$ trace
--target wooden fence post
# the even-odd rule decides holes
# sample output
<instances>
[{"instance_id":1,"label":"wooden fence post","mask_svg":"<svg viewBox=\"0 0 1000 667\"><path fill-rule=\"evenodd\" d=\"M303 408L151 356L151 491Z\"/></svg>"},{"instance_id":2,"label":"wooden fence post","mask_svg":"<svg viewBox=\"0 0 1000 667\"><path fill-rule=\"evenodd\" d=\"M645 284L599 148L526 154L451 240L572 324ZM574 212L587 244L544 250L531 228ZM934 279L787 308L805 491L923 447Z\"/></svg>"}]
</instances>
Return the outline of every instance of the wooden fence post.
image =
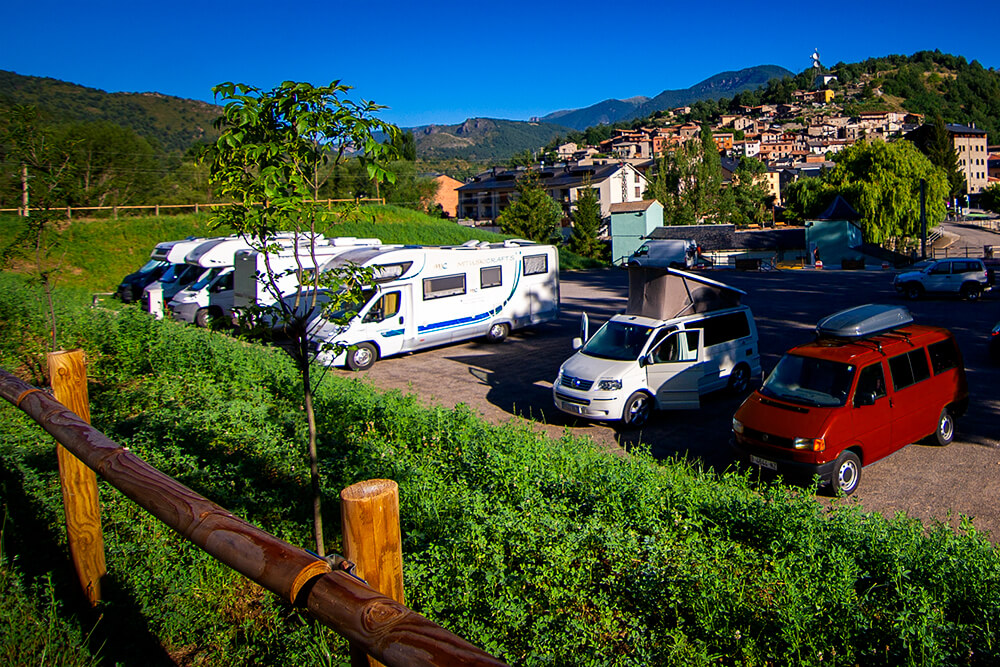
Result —
<instances>
[{"instance_id":1,"label":"wooden fence post","mask_svg":"<svg viewBox=\"0 0 1000 667\"><path fill-rule=\"evenodd\" d=\"M382 479L359 482L341 491L343 533L345 557L357 565L357 575L366 580L371 588L401 604L405 604L403 587L401 537L399 518L399 497L398 486L395 481ZM379 662L367 656L363 650L351 644L351 667L380 666Z\"/></svg>"},{"instance_id":2,"label":"wooden fence post","mask_svg":"<svg viewBox=\"0 0 1000 667\"><path fill-rule=\"evenodd\" d=\"M101 599L101 580L106 573L105 560L96 474L59 443L56 444L70 552L83 590L92 606ZM53 352L48 354L48 369L55 399L64 405L89 424L90 418L85 361L83 350Z\"/></svg>"}]
</instances>

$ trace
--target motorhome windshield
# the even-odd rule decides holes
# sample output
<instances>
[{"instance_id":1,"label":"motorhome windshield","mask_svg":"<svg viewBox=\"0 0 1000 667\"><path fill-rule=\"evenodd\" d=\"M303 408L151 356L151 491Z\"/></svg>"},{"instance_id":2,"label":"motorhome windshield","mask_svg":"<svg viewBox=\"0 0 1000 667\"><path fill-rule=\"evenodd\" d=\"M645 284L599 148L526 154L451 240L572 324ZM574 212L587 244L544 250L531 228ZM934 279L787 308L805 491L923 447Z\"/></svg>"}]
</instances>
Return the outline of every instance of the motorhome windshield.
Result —
<instances>
[{"instance_id":1,"label":"motorhome windshield","mask_svg":"<svg viewBox=\"0 0 1000 667\"><path fill-rule=\"evenodd\" d=\"M177 283L183 285L187 284L196 279L203 270L201 267L185 264L174 264L167 270L161 278L161 283Z\"/></svg>"},{"instance_id":2,"label":"motorhome windshield","mask_svg":"<svg viewBox=\"0 0 1000 667\"><path fill-rule=\"evenodd\" d=\"M197 280L188 288L194 291L199 291L207 287L219 275L223 268L212 268Z\"/></svg>"},{"instance_id":3,"label":"motorhome windshield","mask_svg":"<svg viewBox=\"0 0 1000 667\"><path fill-rule=\"evenodd\" d=\"M166 265L166 263L160 260L153 260L151 259L142 267L136 272L142 274L151 272Z\"/></svg>"},{"instance_id":4,"label":"motorhome windshield","mask_svg":"<svg viewBox=\"0 0 1000 667\"><path fill-rule=\"evenodd\" d=\"M760 391L765 396L816 407L830 407L841 406L846 403L856 368L851 365L822 359L786 354L765 381Z\"/></svg>"},{"instance_id":5,"label":"motorhome windshield","mask_svg":"<svg viewBox=\"0 0 1000 667\"><path fill-rule=\"evenodd\" d=\"M581 351L586 355L604 359L631 361L637 359L641 353L653 329L646 326L611 320L604 325L586 344Z\"/></svg>"}]
</instances>

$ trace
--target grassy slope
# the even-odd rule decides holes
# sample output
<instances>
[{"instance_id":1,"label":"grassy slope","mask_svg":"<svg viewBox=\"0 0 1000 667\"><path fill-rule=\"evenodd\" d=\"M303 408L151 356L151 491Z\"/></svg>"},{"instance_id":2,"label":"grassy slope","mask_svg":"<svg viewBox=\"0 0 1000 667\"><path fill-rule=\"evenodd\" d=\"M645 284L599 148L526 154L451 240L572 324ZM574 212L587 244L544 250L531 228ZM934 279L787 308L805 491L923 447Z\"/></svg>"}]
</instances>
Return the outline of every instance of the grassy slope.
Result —
<instances>
[{"instance_id":1,"label":"grassy slope","mask_svg":"<svg viewBox=\"0 0 1000 667\"><path fill-rule=\"evenodd\" d=\"M232 233L229 229L212 230L208 214L173 216L124 217L117 219L76 220L64 228L58 248L52 256L59 262L58 284L94 292L114 292L120 279L143 265L156 243L193 236L216 236ZM469 240L496 241L506 237L485 231L464 227L450 221L433 218L413 210L392 206L363 207L348 219L323 230L327 236L377 237L386 243L412 243L428 245L460 244ZM23 221L15 216L0 216L0 249L6 246L23 227ZM561 268L590 268L597 264L561 249ZM16 269L27 270L25 262L19 262Z\"/></svg>"}]
</instances>

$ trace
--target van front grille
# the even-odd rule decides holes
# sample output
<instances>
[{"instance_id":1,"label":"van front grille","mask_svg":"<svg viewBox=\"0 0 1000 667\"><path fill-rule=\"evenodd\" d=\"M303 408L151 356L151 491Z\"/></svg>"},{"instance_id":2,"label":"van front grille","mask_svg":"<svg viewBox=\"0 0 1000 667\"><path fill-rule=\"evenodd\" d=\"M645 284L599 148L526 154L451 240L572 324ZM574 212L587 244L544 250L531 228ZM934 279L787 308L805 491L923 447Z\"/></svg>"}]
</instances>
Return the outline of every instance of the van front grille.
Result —
<instances>
[{"instance_id":1,"label":"van front grille","mask_svg":"<svg viewBox=\"0 0 1000 667\"><path fill-rule=\"evenodd\" d=\"M794 448L794 443L792 439L771 434L756 430L751 428L745 427L743 433L744 437L755 441L779 447L789 448L790 449Z\"/></svg>"},{"instance_id":2,"label":"van front grille","mask_svg":"<svg viewBox=\"0 0 1000 667\"><path fill-rule=\"evenodd\" d=\"M587 399L582 399L574 397L558 392L556 392L556 397L560 400L565 402L570 403L581 405L590 405L591 401Z\"/></svg>"},{"instance_id":3,"label":"van front grille","mask_svg":"<svg viewBox=\"0 0 1000 667\"><path fill-rule=\"evenodd\" d=\"M561 385L566 387L583 391L589 391L593 385L593 381L575 377L564 375L562 376Z\"/></svg>"}]
</instances>

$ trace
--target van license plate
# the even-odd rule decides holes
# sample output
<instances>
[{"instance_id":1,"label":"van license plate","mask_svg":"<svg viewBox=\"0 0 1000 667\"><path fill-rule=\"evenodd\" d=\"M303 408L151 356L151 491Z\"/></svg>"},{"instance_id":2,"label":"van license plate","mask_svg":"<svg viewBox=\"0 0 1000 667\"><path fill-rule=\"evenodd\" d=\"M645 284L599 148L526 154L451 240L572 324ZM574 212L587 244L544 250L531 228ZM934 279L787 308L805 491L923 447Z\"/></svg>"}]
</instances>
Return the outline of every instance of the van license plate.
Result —
<instances>
[{"instance_id":1,"label":"van license plate","mask_svg":"<svg viewBox=\"0 0 1000 667\"><path fill-rule=\"evenodd\" d=\"M752 455L750 455L750 462L753 464L766 469L774 471L777 471L777 465L775 462Z\"/></svg>"},{"instance_id":2,"label":"van license plate","mask_svg":"<svg viewBox=\"0 0 1000 667\"><path fill-rule=\"evenodd\" d=\"M568 403L564 402L563 405L565 409L569 412L577 413L578 414L582 414L582 406L577 405L572 403Z\"/></svg>"}]
</instances>

